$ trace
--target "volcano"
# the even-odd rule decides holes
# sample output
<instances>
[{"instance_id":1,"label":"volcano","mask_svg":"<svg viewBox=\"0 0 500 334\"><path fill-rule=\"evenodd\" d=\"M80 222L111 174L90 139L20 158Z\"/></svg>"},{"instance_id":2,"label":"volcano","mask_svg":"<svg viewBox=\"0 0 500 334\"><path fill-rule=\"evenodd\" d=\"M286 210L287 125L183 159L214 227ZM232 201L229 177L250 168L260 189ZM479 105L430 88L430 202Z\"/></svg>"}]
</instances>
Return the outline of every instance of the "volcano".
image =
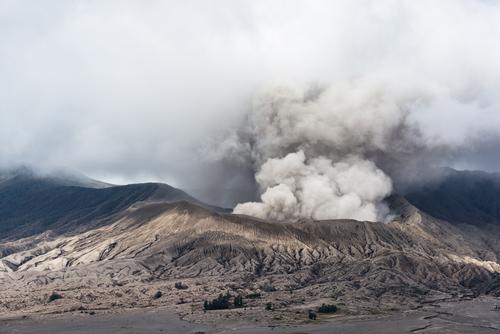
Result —
<instances>
[{"instance_id":1,"label":"volcano","mask_svg":"<svg viewBox=\"0 0 500 334\"><path fill-rule=\"evenodd\" d=\"M0 182L0 312L4 314L19 312L37 313L89 309L121 309L130 307L171 306L201 314L203 302L227 291L235 295L254 296L247 304L262 309L268 302L277 303L284 309L306 308L333 300L351 312L365 312L413 308L438 300L457 300L485 295L500 296L500 177L494 173L450 171L437 183L403 195L393 195L386 200L396 218L387 223L346 220L301 221L293 223L269 221L233 214L228 210L204 203L180 190L165 184L153 183L116 186L82 177L55 175L39 175L26 168L2 173ZM47 301L55 290L65 297L53 302ZM153 296L162 290L161 299Z\"/></svg>"}]
</instances>

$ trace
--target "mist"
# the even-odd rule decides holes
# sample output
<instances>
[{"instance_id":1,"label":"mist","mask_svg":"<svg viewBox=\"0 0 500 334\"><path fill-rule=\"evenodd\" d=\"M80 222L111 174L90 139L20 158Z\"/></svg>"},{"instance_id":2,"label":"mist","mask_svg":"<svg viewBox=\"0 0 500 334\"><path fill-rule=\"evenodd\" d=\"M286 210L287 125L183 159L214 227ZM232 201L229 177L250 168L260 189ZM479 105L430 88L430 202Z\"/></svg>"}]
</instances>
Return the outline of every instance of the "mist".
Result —
<instances>
[{"instance_id":1,"label":"mist","mask_svg":"<svg viewBox=\"0 0 500 334\"><path fill-rule=\"evenodd\" d=\"M180 2L76 1L15 2L1 1L0 14L0 165L26 164L46 169L72 168L97 179L116 183L162 181L181 188L208 202L224 206L237 206L238 212L276 220L307 218L354 218L362 220L380 220L388 214L383 200L387 195L430 177L426 167L441 166L500 171L499 161L490 156L500 150L500 44L500 4L488 1L272 1L186 1Z\"/></svg>"}]
</instances>

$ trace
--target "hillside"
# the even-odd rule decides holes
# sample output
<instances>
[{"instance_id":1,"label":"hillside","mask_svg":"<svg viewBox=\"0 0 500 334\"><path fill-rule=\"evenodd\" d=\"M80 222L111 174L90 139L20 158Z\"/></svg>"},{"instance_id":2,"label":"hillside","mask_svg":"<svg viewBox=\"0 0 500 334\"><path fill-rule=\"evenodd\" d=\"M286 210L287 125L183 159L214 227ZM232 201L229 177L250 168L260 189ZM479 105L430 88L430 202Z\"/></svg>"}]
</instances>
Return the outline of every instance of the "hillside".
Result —
<instances>
[{"instance_id":1,"label":"hillside","mask_svg":"<svg viewBox=\"0 0 500 334\"><path fill-rule=\"evenodd\" d=\"M0 240L5 239L11 240L34 235L48 231L55 233L75 233L101 224L105 224L112 216L138 202L145 201L154 201L171 202L186 200L216 210L223 210L203 203L180 190L165 184L155 183L134 184L121 186L115 186L88 179L77 178L66 175L64 177L48 175L41 176L26 168L22 168L3 174L0 178Z\"/></svg>"},{"instance_id":2,"label":"hillside","mask_svg":"<svg viewBox=\"0 0 500 334\"><path fill-rule=\"evenodd\" d=\"M0 285L5 288L0 293L0 312L56 312L79 309L119 309L131 307L159 306L174 307L179 312L203 317L202 302L223 293L259 296L249 302L256 312L270 302L287 312L333 302L342 304L346 312L363 313L400 308L412 308L438 300L457 300L486 294L500 296L500 228L491 224L458 224L435 218L412 204L403 197L394 195L388 201L396 218L387 224L346 220L306 221L295 223L268 222L250 217L217 212L208 206L204 207L182 191L162 184L146 184L100 188L88 188L59 184L45 180L14 177L1 183L4 242L0 240ZM48 303L48 296L55 291L63 292L64 299ZM159 291L163 292L161 299L152 297ZM181 289L174 286L179 281L183 284ZM443 201L452 201L441 193Z\"/></svg>"},{"instance_id":3,"label":"hillside","mask_svg":"<svg viewBox=\"0 0 500 334\"><path fill-rule=\"evenodd\" d=\"M168 296L153 303L160 305L174 304L181 300L200 310L203 300L228 290L243 294L259 294L263 297L255 302L260 305L279 298L288 308L333 299L358 312L374 307L374 301L382 310L402 306L415 307L420 303L437 299L500 293L500 275L498 236L485 233L470 235L452 225L432 218L400 199L401 220L387 224L341 220L333 221L303 222L296 224L270 223L242 216L218 214L187 202L139 204L117 215L112 223L80 234L69 236L31 238L0 244L0 253L6 255L0 261L0 285L12 287L0 294L0 308L11 311L20 309L44 310L60 307L93 307L96 299L103 308L126 307L133 305L149 305L156 290L169 291ZM48 305L45 300L51 291L65 291L65 302ZM180 280L190 288L176 291L173 283ZM493 247L482 244L481 240L489 240ZM118 304L115 294L121 290ZM93 299L81 297L91 294Z\"/></svg>"},{"instance_id":4,"label":"hillside","mask_svg":"<svg viewBox=\"0 0 500 334\"><path fill-rule=\"evenodd\" d=\"M500 174L487 173L478 171L456 171L451 169L447 169L443 178L437 182L426 185L419 189L406 194L405 197L413 204L422 210L437 218L445 220L453 223L457 223L477 225L483 225L487 224L500 225Z\"/></svg>"}]
</instances>

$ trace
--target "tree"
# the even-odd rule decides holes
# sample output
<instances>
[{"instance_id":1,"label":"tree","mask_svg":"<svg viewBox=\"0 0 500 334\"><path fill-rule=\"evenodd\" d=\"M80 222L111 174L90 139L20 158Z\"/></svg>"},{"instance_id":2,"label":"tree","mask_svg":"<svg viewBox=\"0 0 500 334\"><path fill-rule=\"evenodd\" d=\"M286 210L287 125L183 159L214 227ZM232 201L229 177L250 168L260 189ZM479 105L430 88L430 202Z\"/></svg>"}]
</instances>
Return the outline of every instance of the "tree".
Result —
<instances>
[{"instance_id":1,"label":"tree","mask_svg":"<svg viewBox=\"0 0 500 334\"><path fill-rule=\"evenodd\" d=\"M57 292L53 292L49 297L48 301L50 302L54 301L58 299L62 299L63 297L59 294Z\"/></svg>"},{"instance_id":2,"label":"tree","mask_svg":"<svg viewBox=\"0 0 500 334\"><path fill-rule=\"evenodd\" d=\"M187 288L189 287L185 284L181 282L176 282L174 285L175 288L181 290L189 289Z\"/></svg>"},{"instance_id":3,"label":"tree","mask_svg":"<svg viewBox=\"0 0 500 334\"><path fill-rule=\"evenodd\" d=\"M337 311L337 307L336 305L328 304L322 304L322 306L318 308L318 313L335 313Z\"/></svg>"},{"instance_id":4,"label":"tree","mask_svg":"<svg viewBox=\"0 0 500 334\"><path fill-rule=\"evenodd\" d=\"M215 300L214 298L211 302L205 301L204 304L204 310L208 310L229 309L230 305L229 301L230 297L229 293L224 294L226 295L220 294Z\"/></svg>"},{"instance_id":5,"label":"tree","mask_svg":"<svg viewBox=\"0 0 500 334\"><path fill-rule=\"evenodd\" d=\"M237 295L239 296L234 297L234 304L235 308L239 308L243 307L243 297L241 295Z\"/></svg>"},{"instance_id":6,"label":"tree","mask_svg":"<svg viewBox=\"0 0 500 334\"><path fill-rule=\"evenodd\" d=\"M259 293L253 293L246 295L246 298L249 299L256 299L261 298L261 294Z\"/></svg>"}]
</instances>

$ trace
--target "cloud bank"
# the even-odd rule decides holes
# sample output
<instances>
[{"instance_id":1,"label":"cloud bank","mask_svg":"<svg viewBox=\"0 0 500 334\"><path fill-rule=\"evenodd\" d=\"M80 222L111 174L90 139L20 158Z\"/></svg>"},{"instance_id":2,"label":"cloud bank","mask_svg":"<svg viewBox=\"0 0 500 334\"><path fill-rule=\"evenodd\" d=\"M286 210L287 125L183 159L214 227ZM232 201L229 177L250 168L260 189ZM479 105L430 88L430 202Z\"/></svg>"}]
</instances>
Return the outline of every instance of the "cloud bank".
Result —
<instances>
[{"instance_id":1,"label":"cloud bank","mask_svg":"<svg viewBox=\"0 0 500 334\"><path fill-rule=\"evenodd\" d=\"M372 220L385 211L380 199L411 177L419 178L418 165L429 164L500 170L498 159L491 159L491 152L498 152L500 123L500 5L489 1L251 1L185 1L181 2L153 1L146 3L127 1L70 1L20 2L6 0L0 6L0 160L3 165L24 163L45 168L68 167L104 180L121 182L161 180L183 188L208 201L227 206L252 201L267 193L256 209L278 215L285 210L268 209L291 204L290 192L300 204L285 217L353 217ZM357 189L345 188L343 182L359 173L358 166L368 177L356 183ZM294 160L302 172L291 170L278 171L284 159ZM364 192L365 184L378 184L377 193ZM282 124L267 121L274 114ZM329 187L317 189L318 179ZM323 200L312 200L321 191ZM345 196L352 200L336 203Z\"/></svg>"}]
</instances>

